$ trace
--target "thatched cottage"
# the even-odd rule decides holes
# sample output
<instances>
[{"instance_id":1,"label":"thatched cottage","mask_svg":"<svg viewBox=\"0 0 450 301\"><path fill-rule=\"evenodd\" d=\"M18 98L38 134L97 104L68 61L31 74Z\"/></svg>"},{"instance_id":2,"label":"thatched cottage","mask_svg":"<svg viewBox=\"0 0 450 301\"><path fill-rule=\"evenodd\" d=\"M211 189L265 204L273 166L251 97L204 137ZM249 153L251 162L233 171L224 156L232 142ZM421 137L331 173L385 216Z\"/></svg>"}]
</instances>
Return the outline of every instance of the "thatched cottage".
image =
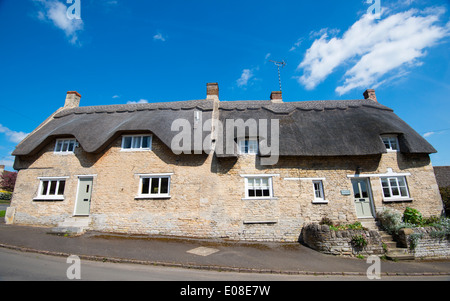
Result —
<instances>
[{"instance_id":1,"label":"thatched cottage","mask_svg":"<svg viewBox=\"0 0 450 301\"><path fill-rule=\"evenodd\" d=\"M297 241L304 223L320 221L324 216L341 223L350 223L360 219L373 219L380 207L393 207L401 210L408 206L416 208L425 216L440 215L443 208L429 155L437 151L433 147L390 109L377 101L374 90L367 90L361 100L283 102L280 92L272 92L270 100L258 101L219 101L218 84L207 84L207 98L199 100L171 102L80 107L80 94L72 91L67 93L65 104L19 144L13 153L18 174L15 191L6 220L11 223L55 227L83 226L87 230L197 237L209 237L250 240Z\"/></svg>"}]
</instances>

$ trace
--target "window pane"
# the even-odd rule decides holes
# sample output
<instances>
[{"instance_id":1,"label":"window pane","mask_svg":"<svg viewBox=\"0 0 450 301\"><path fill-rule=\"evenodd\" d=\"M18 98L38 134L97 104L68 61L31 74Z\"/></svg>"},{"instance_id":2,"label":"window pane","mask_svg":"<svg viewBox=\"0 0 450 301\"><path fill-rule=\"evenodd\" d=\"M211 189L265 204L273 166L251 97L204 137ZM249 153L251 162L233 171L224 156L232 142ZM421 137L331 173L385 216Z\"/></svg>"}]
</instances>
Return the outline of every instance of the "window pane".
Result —
<instances>
[{"instance_id":1,"label":"window pane","mask_svg":"<svg viewBox=\"0 0 450 301\"><path fill-rule=\"evenodd\" d=\"M255 190L251 189L249 189L248 192L248 196L250 197L254 197L255 195Z\"/></svg>"},{"instance_id":2,"label":"window pane","mask_svg":"<svg viewBox=\"0 0 450 301\"><path fill-rule=\"evenodd\" d=\"M248 153L252 154L256 154L258 151L258 144L256 140L249 140L248 143Z\"/></svg>"},{"instance_id":3,"label":"window pane","mask_svg":"<svg viewBox=\"0 0 450 301\"><path fill-rule=\"evenodd\" d=\"M270 196L270 190L268 189L264 189L263 192L263 196Z\"/></svg>"},{"instance_id":4,"label":"window pane","mask_svg":"<svg viewBox=\"0 0 450 301\"><path fill-rule=\"evenodd\" d=\"M50 181L50 184L49 195L55 195L56 193L56 191L57 181Z\"/></svg>"},{"instance_id":5,"label":"window pane","mask_svg":"<svg viewBox=\"0 0 450 301\"><path fill-rule=\"evenodd\" d=\"M142 140L142 148L150 148L150 136L144 136Z\"/></svg>"},{"instance_id":6,"label":"window pane","mask_svg":"<svg viewBox=\"0 0 450 301\"><path fill-rule=\"evenodd\" d=\"M56 143L55 153L56 152L60 152L62 147L62 141L60 140L59 139Z\"/></svg>"},{"instance_id":7,"label":"window pane","mask_svg":"<svg viewBox=\"0 0 450 301\"><path fill-rule=\"evenodd\" d=\"M386 178L382 178L381 180L382 184L382 187L389 187L389 186L388 182Z\"/></svg>"},{"instance_id":8,"label":"window pane","mask_svg":"<svg viewBox=\"0 0 450 301\"><path fill-rule=\"evenodd\" d=\"M383 191L384 197L390 197L391 195L390 196L390 192L389 188L383 188Z\"/></svg>"},{"instance_id":9,"label":"window pane","mask_svg":"<svg viewBox=\"0 0 450 301\"><path fill-rule=\"evenodd\" d=\"M256 197L261 197L262 195L262 190L261 189L258 189L256 190L255 191L256 196L255 194Z\"/></svg>"},{"instance_id":10,"label":"window pane","mask_svg":"<svg viewBox=\"0 0 450 301\"><path fill-rule=\"evenodd\" d=\"M391 149L394 150L398 150L398 147L397 143L395 139L394 138L392 142L391 140Z\"/></svg>"},{"instance_id":11,"label":"window pane","mask_svg":"<svg viewBox=\"0 0 450 301\"><path fill-rule=\"evenodd\" d=\"M65 152L68 150L69 141L68 140L64 140L63 143L62 151Z\"/></svg>"},{"instance_id":12,"label":"window pane","mask_svg":"<svg viewBox=\"0 0 450 301\"><path fill-rule=\"evenodd\" d=\"M399 177L398 180L398 185L401 186L406 186L405 179L404 177Z\"/></svg>"},{"instance_id":13,"label":"window pane","mask_svg":"<svg viewBox=\"0 0 450 301\"><path fill-rule=\"evenodd\" d=\"M249 189L253 189L254 187L254 183L255 179L253 178L249 178L248 181L248 187Z\"/></svg>"},{"instance_id":14,"label":"window pane","mask_svg":"<svg viewBox=\"0 0 450 301\"><path fill-rule=\"evenodd\" d=\"M59 183L58 191L58 195L64 195L65 184L65 180L60 180Z\"/></svg>"},{"instance_id":15,"label":"window pane","mask_svg":"<svg viewBox=\"0 0 450 301\"><path fill-rule=\"evenodd\" d=\"M131 147L132 137L123 137L123 149L130 149Z\"/></svg>"},{"instance_id":16,"label":"window pane","mask_svg":"<svg viewBox=\"0 0 450 301\"><path fill-rule=\"evenodd\" d=\"M73 152L75 147L75 141L73 140L69 140L69 144L68 151Z\"/></svg>"},{"instance_id":17,"label":"window pane","mask_svg":"<svg viewBox=\"0 0 450 301\"><path fill-rule=\"evenodd\" d=\"M406 187L400 187L401 196L403 197L407 197L408 195Z\"/></svg>"},{"instance_id":18,"label":"window pane","mask_svg":"<svg viewBox=\"0 0 450 301\"><path fill-rule=\"evenodd\" d=\"M132 140L133 141L132 144L132 148L140 148L141 144L141 138L143 137L139 136L134 136Z\"/></svg>"},{"instance_id":19,"label":"window pane","mask_svg":"<svg viewBox=\"0 0 450 301\"><path fill-rule=\"evenodd\" d=\"M142 178L142 190L141 194L149 194L149 182L150 178Z\"/></svg>"},{"instance_id":20,"label":"window pane","mask_svg":"<svg viewBox=\"0 0 450 301\"><path fill-rule=\"evenodd\" d=\"M396 187L392 187L392 195L395 196L399 196L400 194L399 193L399 189Z\"/></svg>"},{"instance_id":21,"label":"window pane","mask_svg":"<svg viewBox=\"0 0 450 301\"><path fill-rule=\"evenodd\" d=\"M161 178L161 189L160 193L162 194L166 194L168 193L169 185L169 178Z\"/></svg>"},{"instance_id":22,"label":"window pane","mask_svg":"<svg viewBox=\"0 0 450 301\"><path fill-rule=\"evenodd\" d=\"M394 178L390 178L389 181L391 187L396 187L397 185L397 180Z\"/></svg>"},{"instance_id":23,"label":"window pane","mask_svg":"<svg viewBox=\"0 0 450 301\"><path fill-rule=\"evenodd\" d=\"M47 193L47 192L49 181L42 181L42 186L41 195L46 195Z\"/></svg>"},{"instance_id":24,"label":"window pane","mask_svg":"<svg viewBox=\"0 0 450 301\"><path fill-rule=\"evenodd\" d=\"M149 193L153 194L157 194L159 193L158 189L159 183L159 178L151 178L151 192Z\"/></svg>"}]
</instances>

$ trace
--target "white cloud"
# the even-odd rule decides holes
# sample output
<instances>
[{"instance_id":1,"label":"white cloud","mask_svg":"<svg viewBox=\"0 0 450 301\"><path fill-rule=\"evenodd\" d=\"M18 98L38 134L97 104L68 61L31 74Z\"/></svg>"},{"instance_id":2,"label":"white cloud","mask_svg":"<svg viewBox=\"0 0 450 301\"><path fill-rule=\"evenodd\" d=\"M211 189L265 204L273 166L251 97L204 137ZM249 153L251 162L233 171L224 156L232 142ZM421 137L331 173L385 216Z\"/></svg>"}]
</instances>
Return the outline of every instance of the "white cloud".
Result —
<instances>
[{"instance_id":1,"label":"white cloud","mask_svg":"<svg viewBox=\"0 0 450 301\"><path fill-rule=\"evenodd\" d=\"M165 40L166 42L166 37L164 37L161 33L157 33L157 34L153 36L154 41L155 40L159 40L164 42Z\"/></svg>"},{"instance_id":2,"label":"white cloud","mask_svg":"<svg viewBox=\"0 0 450 301\"><path fill-rule=\"evenodd\" d=\"M289 50L290 52L293 51L300 46L303 40L302 38L299 38Z\"/></svg>"},{"instance_id":3,"label":"white cloud","mask_svg":"<svg viewBox=\"0 0 450 301\"><path fill-rule=\"evenodd\" d=\"M296 70L303 70L303 75L298 77L298 81L308 89L313 89L324 80L340 66L354 65L344 73L344 83L336 88L336 92L342 95L356 88L372 88L381 83L384 75L396 77L400 74L407 74L406 70L421 63L419 59L426 55L425 49L434 45L440 40L450 34L450 22L443 26L437 25L440 15L444 13L443 8L433 8L420 11L413 9L385 17L377 21L372 14L365 14L348 29L340 38L335 36L329 39L329 33L337 34L336 30L323 29L313 35L321 34L320 38L316 39L307 51L303 60L298 66Z\"/></svg>"},{"instance_id":4,"label":"white cloud","mask_svg":"<svg viewBox=\"0 0 450 301\"><path fill-rule=\"evenodd\" d=\"M83 20L74 18L68 18L67 11L70 6L71 5L67 6L64 4L55 0L35 0L34 2L38 4L40 8L38 12L37 17L40 21L50 22L56 27L62 30L65 34L71 44L78 44L78 35L79 31L83 30Z\"/></svg>"},{"instance_id":5,"label":"white cloud","mask_svg":"<svg viewBox=\"0 0 450 301\"><path fill-rule=\"evenodd\" d=\"M244 69L242 72L241 76L236 82L238 87L240 87L247 86L249 81L254 75L252 71L253 70L248 69Z\"/></svg>"},{"instance_id":6,"label":"white cloud","mask_svg":"<svg viewBox=\"0 0 450 301\"><path fill-rule=\"evenodd\" d=\"M267 60L271 55L271 53L267 53L265 56L265 60Z\"/></svg>"},{"instance_id":7,"label":"white cloud","mask_svg":"<svg viewBox=\"0 0 450 301\"><path fill-rule=\"evenodd\" d=\"M127 104L137 104L144 103L148 103L148 100L144 99L140 99L139 101L128 101Z\"/></svg>"},{"instance_id":8,"label":"white cloud","mask_svg":"<svg viewBox=\"0 0 450 301\"><path fill-rule=\"evenodd\" d=\"M113 95L112 97L113 99L120 98L120 96L118 95Z\"/></svg>"},{"instance_id":9,"label":"white cloud","mask_svg":"<svg viewBox=\"0 0 450 301\"><path fill-rule=\"evenodd\" d=\"M430 132L428 132L423 135L424 138L425 136L425 138L430 136L436 133L432 131Z\"/></svg>"},{"instance_id":10,"label":"white cloud","mask_svg":"<svg viewBox=\"0 0 450 301\"><path fill-rule=\"evenodd\" d=\"M0 133L1 133L5 134L8 139L12 142L17 143L21 142L28 134L23 132L19 132L8 129L10 128L5 127L0 124Z\"/></svg>"}]
</instances>

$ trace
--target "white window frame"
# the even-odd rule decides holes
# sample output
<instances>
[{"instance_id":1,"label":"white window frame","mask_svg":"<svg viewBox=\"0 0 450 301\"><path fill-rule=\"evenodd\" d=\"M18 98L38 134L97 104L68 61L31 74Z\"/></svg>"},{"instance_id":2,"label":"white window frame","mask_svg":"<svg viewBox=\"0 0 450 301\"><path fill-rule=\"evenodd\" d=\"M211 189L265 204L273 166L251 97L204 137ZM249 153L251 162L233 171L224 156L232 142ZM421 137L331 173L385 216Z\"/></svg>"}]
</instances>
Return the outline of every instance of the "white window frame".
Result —
<instances>
[{"instance_id":1,"label":"white window frame","mask_svg":"<svg viewBox=\"0 0 450 301\"><path fill-rule=\"evenodd\" d=\"M238 139L238 144L239 154L246 155L254 155L258 154L259 148L258 138L244 138L239 140ZM245 148L247 148L247 152L246 153ZM247 145L247 146L245 145L246 143Z\"/></svg>"},{"instance_id":2,"label":"white window frame","mask_svg":"<svg viewBox=\"0 0 450 301\"><path fill-rule=\"evenodd\" d=\"M273 190L273 186L272 175L247 175L244 177L245 181L245 198L243 199L274 199ZM259 180L259 184L261 188L257 190L264 190L265 186L262 186L262 179L267 179L267 187L269 192L269 196L260 195L262 196L256 196L256 188L254 188L255 192L255 196L250 196L249 193L250 185L249 180L257 180L255 179Z\"/></svg>"},{"instance_id":3,"label":"white window frame","mask_svg":"<svg viewBox=\"0 0 450 301\"><path fill-rule=\"evenodd\" d=\"M39 195L32 200L64 200L64 194L67 187L67 179L70 177L39 177L40 182L39 185L37 194ZM56 182L55 193L56 194L50 194L51 182ZM64 190L62 195L58 193L61 181L64 181ZM49 182L47 185L47 189L44 195L42 193L44 186L44 182Z\"/></svg>"},{"instance_id":4,"label":"white window frame","mask_svg":"<svg viewBox=\"0 0 450 301\"><path fill-rule=\"evenodd\" d=\"M162 174L140 174L138 195L134 198L138 199L159 198L170 198L171 184L171 175L174 173L166 173ZM167 178L168 182L167 193L161 193L161 179L163 178ZM151 193L150 188L151 190L151 183L154 179L158 179L158 193ZM143 187L143 180L145 179L149 179L149 192L145 194L142 193Z\"/></svg>"},{"instance_id":5,"label":"white window frame","mask_svg":"<svg viewBox=\"0 0 450 301\"><path fill-rule=\"evenodd\" d=\"M152 149L152 135L150 134L141 134L137 135L122 135L121 151L151 151ZM147 147L142 147L143 137L149 137L149 146ZM131 143L130 148L125 148L125 142L126 138L131 138ZM139 147L135 147L136 141L139 137L140 138Z\"/></svg>"},{"instance_id":6,"label":"white window frame","mask_svg":"<svg viewBox=\"0 0 450 301\"><path fill-rule=\"evenodd\" d=\"M313 192L314 198L313 203L328 203L328 202L325 198L323 183L323 181L319 179L314 179L313 181L312 179ZM318 189L315 188L317 188L316 185L318 185ZM317 196L317 193L319 193L319 196Z\"/></svg>"},{"instance_id":7,"label":"white window frame","mask_svg":"<svg viewBox=\"0 0 450 301\"><path fill-rule=\"evenodd\" d=\"M72 138L62 138L60 139L56 139L54 150L54 154L73 154L75 150L75 149L78 145L78 143L76 139ZM67 145L67 149L65 151L63 150L65 146L66 145ZM72 144L72 149L70 149L70 147Z\"/></svg>"},{"instance_id":8,"label":"white window frame","mask_svg":"<svg viewBox=\"0 0 450 301\"><path fill-rule=\"evenodd\" d=\"M381 138L388 152L398 152L399 150L399 148L398 137L394 135L382 135Z\"/></svg>"},{"instance_id":9,"label":"white window frame","mask_svg":"<svg viewBox=\"0 0 450 301\"><path fill-rule=\"evenodd\" d=\"M408 185L407 181L406 176L391 176L387 177L380 177L380 184L381 184L383 200L386 201L399 201L412 200L410 197ZM405 188L406 192L406 196L402 196L401 189L401 188ZM398 195L394 195L393 193L393 189L397 189L399 194ZM389 196L385 196L385 189L389 189ZM395 180L396 184L395 186L391 185L391 180ZM400 185L399 180L399 179L403 179L404 185ZM383 186L383 180L387 180L387 185Z\"/></svg>"}]
</instances>

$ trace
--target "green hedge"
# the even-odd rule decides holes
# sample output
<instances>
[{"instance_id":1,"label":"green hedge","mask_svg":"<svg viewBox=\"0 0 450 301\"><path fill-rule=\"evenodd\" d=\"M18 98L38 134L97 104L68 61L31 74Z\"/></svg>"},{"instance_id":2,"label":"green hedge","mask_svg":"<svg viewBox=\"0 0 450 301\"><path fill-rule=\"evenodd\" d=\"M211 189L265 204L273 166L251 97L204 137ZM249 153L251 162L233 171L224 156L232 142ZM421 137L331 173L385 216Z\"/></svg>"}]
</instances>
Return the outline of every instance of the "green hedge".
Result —
<instances>
[{"instance_id":1,"label":"green hedge","mask_svg":"<svg viewBox=\"0 0 450 301\"><path fill-rule=\"evenodd\" d=\"M0 191L0 200L11 200L12 196L12 192L4 191Z\"/></svg>"}]
</instances>

